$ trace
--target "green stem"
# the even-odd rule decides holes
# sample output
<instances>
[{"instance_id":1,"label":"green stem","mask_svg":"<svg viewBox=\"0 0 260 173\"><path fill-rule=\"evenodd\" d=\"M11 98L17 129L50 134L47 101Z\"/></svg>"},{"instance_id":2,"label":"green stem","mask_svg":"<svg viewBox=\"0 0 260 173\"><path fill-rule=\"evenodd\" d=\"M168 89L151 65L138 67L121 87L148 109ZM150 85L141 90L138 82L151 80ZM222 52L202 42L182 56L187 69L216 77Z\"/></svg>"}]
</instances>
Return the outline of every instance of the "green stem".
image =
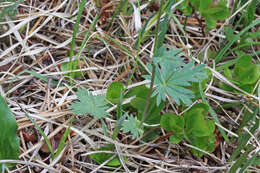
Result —
<instances>
[{"instance_id":1,"label":"green stem","mask_svg":"<svg viewBox=\"0 0 260 173\"><path fill-rule=\"evenodd\" d=\"M73 33L72 40L70 48L69 64L70 64L69 70L72 71L73 69L73 65L72 58L74 55L74 49L75 45L76 37L78 30L81 16L84 9L84 8L86 1L87 0L82 0L80 4L79 9L77 16L77 17L74 28ZM70 72L70 82L71 86L73 84L72 80L73 76L74 73Z\"/></svg>"},{"instance_id":2,"label":"green stem","mask_svg":"<svg viewBox=\"0 0 260 173\"><path fill-rule=\"evenodd\" d=\"M148 115L148 110L150 102L151 96L153 89L154 82L155 78L155 73L156 67L154 63L152 61L152 75L149 91L147 96L146 103L143 113L141 124L143 124L143 123L146 119ZM155 56L157 54L158 46L159 27L160 20L162 13L163 5L163 3L164 5L163 0L161 0L160 6L159 13L157 20L156 29L156 35L154 48L154 52L153 52Z\"/></svg>"}]
</instances>

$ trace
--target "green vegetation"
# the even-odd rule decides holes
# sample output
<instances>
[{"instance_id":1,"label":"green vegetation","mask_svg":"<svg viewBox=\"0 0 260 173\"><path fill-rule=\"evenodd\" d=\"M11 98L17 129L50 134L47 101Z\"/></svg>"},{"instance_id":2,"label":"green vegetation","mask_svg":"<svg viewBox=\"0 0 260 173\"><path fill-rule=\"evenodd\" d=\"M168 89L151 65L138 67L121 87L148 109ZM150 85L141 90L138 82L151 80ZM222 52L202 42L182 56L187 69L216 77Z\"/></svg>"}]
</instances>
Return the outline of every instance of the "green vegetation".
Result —
<instances>
[{"instance_id":1,"label":"green vegetation","mask_svg":"<svg viewBox=\"0 0 260 173\"><path fill-rule=\"evenodd\" d=\"M89 161L84 171L98 172L99 168L113 172L133 170L143 164L139 171L146 171L147 166L161 170L172 166L192 172L207 171L215 171L218 166L223 170L230 173L259 170L260 159L259 154L259 112L260 46L259 15L255 14L260 3L256 0L234 2L230 8L227 0L186 0L134 1L121 0L115 2L104 0L96 0L92 2L83 0L78 3L73 1L63 14L62 9L50 10L42 15L36 13L28 17L25 23L10 22L8 27L16 25L9 30L11 38L3 39L0 49L0 63L9 66L7 70L2 67L0 77L1 91L11 98L10 103L17 115L17 110L26 114L26 120L19 117L19 121L15 121L15 117L2 96L0 96L0 160L12 160L27 159L29 164L40 158L44 170L47 171L46 163L52 166L62 161L74 168L83 161ZM61 20L55 23L66 26L66 22L70 23L69 30L58 32L51 25L41 30L41 21L49 17L52 22L61 16ZM0 22L7 16L14 20L17 10L11 10L24 1L14 1L5 9L0 5ZM26 128L37 134L36 140L42 139L47 147L47 152L42 150L42 144L29 139ZM0 163L0 170L4 172L10 168L18 164ZM178 159L191 160L193 165L181 165ZM36 30L39 25L39 32L33 37L28 37L28 31ZM37 48L47 43L52 45L42 51ZM70 8L77 8L77 12L66 16ZM44 39L42 43L34 47L34 41ZM69 38L64 39L54 35L58 33L64 37L69 34ZM56 134L46 134L44 128L51 130ZM55 52L63 52L63 57L59 59ZM26 81L22 90L16 91L22 84L22 80ZM47 65L42 62L48 58L52 65ZM31 44L18 43L25 38ZM18 133L22 139L23 145L19 145ZM34 16L39 15L42 19L34 21ZM60 51L58 42L66 47ZM27 154L19 156L20 148ZM20 105L32 104L25 109ZM43 36L46 31L50 32L50 36ZM18 124L22 130L17 133ZM173 157L176 163L169 162ZM25 152L26 147L33 150ZM29 94L24 94L28 90L32 90ZM86 11L87 5L91 12ZM53 112L58 114L48 116ZM24 60L15 59L16 56ZM12 65L12 58L16 60ZM33 117L29 114L38 114ZM49 55L54 52L56 56ZM23 26L27 29L20 30ZM18 61L19 68L15 65ZM29 29L32 25L34 29ZM34 154L30 154L34 149Z\"/></svg>"},{"instance_id":2,"label":"green vegetation","mask_svg":"<svg viewBox=\"0 0 260 173\"><path fill-rule=\"evenodd\" d=\"M0 96L0 132L1 130L0 137L0 160L6 160L10 159L17 160L19 159L19 147L20 141L19 143L19 138L17 135L17 123L13 114L2 96ZM5 163L5 166L10 167L14 166L13 164ZM0 164L0 169L2 173L3 168L3 164Z\"/></svg>"}]
</instances>

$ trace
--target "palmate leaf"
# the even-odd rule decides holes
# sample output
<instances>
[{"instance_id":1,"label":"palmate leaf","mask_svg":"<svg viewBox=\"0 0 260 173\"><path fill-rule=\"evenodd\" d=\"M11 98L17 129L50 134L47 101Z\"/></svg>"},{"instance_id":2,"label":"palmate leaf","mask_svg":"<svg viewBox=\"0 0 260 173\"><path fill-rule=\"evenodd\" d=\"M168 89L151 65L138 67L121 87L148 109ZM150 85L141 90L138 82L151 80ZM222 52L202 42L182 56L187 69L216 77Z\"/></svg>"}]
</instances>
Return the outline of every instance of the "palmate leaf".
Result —
<instances>
[{"instance_id":1,"label":"palmate leaf","mask_svg":"<svg viewBox=\"0 0 260 173\"><path fill-rule=\"evenodd\" d=\"M109 108L105 99L105 96L94 96L85 89L80 89L76 94L78 98L80 101L73 102L71 106L69 107L73 110L71 110L72 113L84 115L89 114L93 116L95 118L103 118L107 117L108 113L105 111Z\"/></svg>"},{"instance_id":2,"label":"palmate leaf","mask_svg":"<svg viewBox=\"0 0 260 173\"><path fill-rule=\"evenodd\" d=\"M166 95L172 97L179 106L181 102L189 106L192 102L192 98L194 98L194 95L191 89L186 88L190 86L192 82L199 82L203 80L201 79L207 78L207 74L205 70L205 65L199 65L195 66L193 61L188 64L184 64L182 60L179 55L180 50L175 51L171 49L171 50L167 51L165 47L161 47L157 56L152 59L156 66L155 77L154 84L157 86L152 96L158 95L156 101L157 105L166 100ZM145 75L144 78L151 80L151 76ZM148 63L147 68L151 71L152 67Z\"/></svg>"},{"instance_id":3,"label":"palmate leaf","mask_svg":"<svg viewBox=\"0 0 260 173\"><path fill-rule=\"evenodd\" d=\"M141 126L141 122L136 119L136 118L131 115L128 115L127 113L128 120L125 120L122 125L122 126L121 130L122 129L124 133L126 133L130 132L132 134L132 138L136 138L140 137L143 133L143 130Z\"/></svg>"}]
</instances>

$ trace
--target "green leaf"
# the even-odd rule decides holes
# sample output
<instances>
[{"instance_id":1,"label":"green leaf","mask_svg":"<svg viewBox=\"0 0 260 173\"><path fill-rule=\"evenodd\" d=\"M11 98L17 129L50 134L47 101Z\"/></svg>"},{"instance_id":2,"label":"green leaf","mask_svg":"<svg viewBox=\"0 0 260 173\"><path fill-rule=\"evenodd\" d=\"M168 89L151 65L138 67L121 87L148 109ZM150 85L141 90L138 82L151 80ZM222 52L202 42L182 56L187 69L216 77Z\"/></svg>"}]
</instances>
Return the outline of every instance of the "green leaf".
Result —
<instances>
[{"instance_id":1,"label":"green leaf","mask_svg":"<svg viewBox=\"0 0 260 173\"><path fill-rule=\"evenodd\" d=\"M240 57L235 65L234 74L235 72L236 78L235 80L241 84L242 85L254 84L258 81L260 74L260 72L259 67L258 67L254 64L252 64L252 56L248 55L244 55Z\"/></svg>"},{"instance_id":2,"label":"green leaf","mask_svg":"<svg viewBox=\"0 0 260 173\"><path fill-rule=\"evenodd\" d=\"M174 144L177 144L181 142L183 137L181 136L183 135L178 134L174 134L169 137L169 141Z\"/></svg>"},{"instance_id":3,"label":"green leaf","mask_svg":"<svg viewBox=\"0 0 260 173\"><path fill-rule=\"evenodd\" d=\"M95 118L106 118L109 114L105 111L109 108L105 99L105 96L94 96L85 89L80 89L76 94L78 98L80 101L73 102L71 106L69 107L73 110L70 111L75 114L79 114L83 115L88 114L92 115Z\"/></svg>"},{"instance_id":4,"label":"green leaf","mask_svg":"<svg viewBox=\"0 0 260 173\"><path fill-rule=\"evenodd\" d=\"M201 137L189 136L189 141L190 139L191 144L201 149L202 150L210 153L214 151L215 149L215 134L211 134L213 135ZM200 158L203 154L203 153L195 149L193 149L191 150L194 155Z\"/></svg>"},{"instance_id":5,"label":"green leaf","mask_svg":"<svg viewBox=\"0 0 260 173\"><path fill-rule=\"evenodd\" d=\"M179 6L178 4L177 9L181 10L184 14L184 15L188 16L191 15L192 11L192 9L189 4L189 0L184 0L184 2L182 2Z\"/></svg>"},{"instance_id":6,"label":"green leaf","mask_svg":"<svg viewBox=\"0 0 260 173\"><path fill-rule=\"evenodd\" d=\"M160 103L160 104L158 107L155 103L156 101L156 97L152 97L154 98L151 98L148 109L148 113L149 115L145 121L144 122L148 124L158 124L160 121L160 117L159 115L165 104L164 102ZM146 100L145 98L137 97L133 99L132 99L130 104L135 108L138 110L138 119L141 120L142 120L143 113L145 106Z\"/></svg>"},{"instance_id":7,"label":"green leaf","mask_svg":"<svg viewBox=\"0 0 260 173\"><path fill-rule=\"evenodd\" d=\"M178 54L179 54L180 50L176 50L170 49L172 50L167 51L163 45L158 51L157 55L152 59L156 65L155 79L154 83L157 87L151 96L157 95L157 99L156 103L158 106L161 102L166 100L166 94L173 98L175 102L180 105L181 100L185 105L190 105L194 96L193 92L184 87L191 86L191 82L199 82L203 79L207 77L205 70L205 65L199 64L201 65L194 66L194 61L188 64L184 64ZM151 80L151 76L145 75L144 78ZM151 71L152 67L148 63L147 68Z\"/></svg>"},{"instance_id":8,"label":"green leaf","mask_svg":"<svg viewBox=\"0 0 260 173\"><path fill-rule=\"evenodd\" d=\"M184 14L188 16L191 15L191 14L193 10L197 10L200 11L201 16L205 18L207 29L211 29L216 27L216 24L217 20L223 20L228 17L229 13L229 9L226 6L227 1L225 0L221 0L217 2L213 3L212 0L186 0L181 4L179 5L178 9L180 9Z\"/></svg>"},{"instance_id":9,"label":"green leaf","mask_svg":"<svg viewBox=\"0 0 260 173\"><path fill-rule=\"evenodd\" d=\"M139 138L143 133L143 129L141 125L141 122L136 119L136 118L131 115L129 116L128 114L128 120L125 120L122 125L122 126L121 130L122 129L124 133L126 133L130 132L132 135L133 140L135 138Z\"/></svg>"},{"instance_id":10,"label":"green leaf","mask_svg":"<svg viewBox=\"0 0 260 173\"><path fill-rule=\"evenodd\" d=\"M164 130L171 132L178 133L183 133L184 127L184 118L181 116L176 115L176 114L167 113L163 115L162 115L161 119L160 124Z\"/></svg>"},{"instance_id":11,"label":"green leaf","mask_svg":"<svg viewBox=\"0 0 260 173\"><path fill-rule=\"evenodd\" d=\"M108 89L106 94L106 98L114 104L117 104L120 98L121 91L125 90L124 89L124 85L120 82L114 82L112 83L111 83Z\"/></svg>"},{"instance_id":12,"label":"green leaf","mask_svg":"<svg viewBox=\"0 0 260 173\"><path fill-rule=\"evenodd\" d=\"M132 91L133 92L128 94L131 94L133 97L134 92L136 96L136 98L132 99L130 103L130 105L134 108L138 110L138 120L142 120L143 113L145 106L147 97L149 90L147 87L144 86L140 87L139 87ZM149 115L144 122L151 125L152 124L156 124L160 123L160 117L159 115L165 104L164 102L161 102L159 106L156 105L156 96L150 99L150 101L148 109L148 113ZM141 89L138 91L138 93L136 89Z\"/></svg>"},{"instance_id":13,"label":"green leaf","mask_svg":"<svg viewBox=\"0 0 260 173\"><path fill-rule=\"evenodd\" d=\"M3 97L0 94L0 160L19 160L19 146L20 146L19 142L19 138L17 135L17 123L15 117L8 106ZM7 163L5 164L8 168L16 165ZM0 170L2 170L2 164L0 164Z\"/></svg>"},{"instance_id":14,"label":"green leaf","mask_svg":"<svg viewBox=\"0 0 260 173\"><path fill-rule=\"evenodd\" d=\"M200 90L199 85L199 83L197 82L192 82L192 87L191 87L195 97L194 96L194 100L199 100L197 99L201 98ZM202 80L201 83L202 88L203 92L207 87L206 84L211 80L212 76L212 74L210 70L209 69L205 69L206 72L208 77Z\"/></svg>"},{"instance_id":15,"label":"green leaf","mask_svg":"<svg viewBox=\"0 0 260 173\"><path fill-rule=\"evenodd\" d=\"M256 20L251 24L245 28L232 38L232 40L231 40L226 44L224 48L221 49L221 50L216 57L215 62L216 60L216 63L220 62L224 56L224 55L228 49L232 46L232 44L238 40L241 36L247 32L248 32L249 29L259 24L260 23L260 19L259 19L257 20Z\"/></svg>"},{"instance_id":16,"label":"green leaf","mask_svg":"<svg viewBox=\"0 0 260 173\"><path fill-rule=\"evenodd\" d=\"M212 121L207 120L209 121L204 120L205 117L208 113L209 109L208 105L203 103L199 103L199 104L194 105L191 109L184 114L185 124L185 131L187 134L194 135L198 137L208 136L212 134L214 131L214 122ZM213 124L213 129L212 126L212 122Z\"/></svg>"},{"instance_id":17,"label":"green leaf","mask_svg":"<svg viewBox=\"0 0 260 173\"><path fill-rule=\"evenodd\" d=\"M214 121L210 120L205 120L205 116L207 115L209 111L209 107L207 104L203 103L199 103L191 107L190 110L184 113L185 125L185 137L189 140L191 144L201 149L202 150L209 152L213 152L215 148L215 133L214 135L215 126ZM198 157L202 157L203 153L195 149L192 149L192 153Z\"/></svg>"},{"instance_id":18,"label":"green leaf","mask_svg":"<svg viewBox=\"0 0 260 173\"><path fill-rule=\"evenodd\" d=\"M143 97L143 99L146 95L147 96L149 89L144 85L139 85L141 86L137 86L133 88L129 91L126 93L125 98L129 98L133 96L139 97Z\"/></svg>"},{"instance_id":19,"label":"green leaf","mask_svg":"<svg viewBox=\"0 0 260 173\"><path fill-rule=\"evenodd\" d=\"M114 155L115 154L107 153L101 152L103 153L99 153L91 154L90 157L92 159L99 164L102 164L103 163ZM108 166L117 167L121 165L120 159L117 157L114 158L106 164ZM109 144L109 145L102 147L99 148L98 151L113 151L114 147L113 144ZM126 157L123 157L124 160L126 160Z\"/></svg>"}]
</instances>

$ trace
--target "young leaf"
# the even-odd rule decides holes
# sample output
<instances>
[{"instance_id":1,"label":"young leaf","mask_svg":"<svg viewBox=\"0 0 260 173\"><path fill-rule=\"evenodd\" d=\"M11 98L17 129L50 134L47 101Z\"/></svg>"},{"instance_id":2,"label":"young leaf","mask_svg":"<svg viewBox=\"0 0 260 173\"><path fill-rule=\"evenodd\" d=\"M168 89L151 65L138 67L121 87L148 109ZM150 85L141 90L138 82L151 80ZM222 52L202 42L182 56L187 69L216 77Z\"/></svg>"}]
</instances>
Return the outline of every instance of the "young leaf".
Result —
<instances>
[{"instance_id":1,"label":"young leaf","mask_svg":"<svg viewBox=\"0 0 260 173\"><path fill-rule=\"evenodd\" d=\"M195 105L192 108L184 114L185 124L185 128L184 133L185 131L185 137L189 140L191 144L205 151L209 152L213 152L215 148L215 133L214 135L215 126L214 121L210 120L206 120L204 119L207 114L208 114L209 108L207 104L203 103L199 103ZM192 150L193 154L199 157L200 157L204 154L203 153L197 150L193 149Z\"/></svg>"},{"instance_id":2,"label":"young leaf","mask_svg":"<svg viewBox=\"0 0 260 173\"><path fill-rule=\"evenodd\" d=\"M215 128L214 123L215 122L207 120L209 121L204 120L205 115L208 113L209 109L207 105L203 103L199 103L199 104L194 105L191 109L184 114L185 124L185 132L193 136L201 137L205 136L209 136L213 133Z\"/></svg>"},{"instance_id":3,"label":"young leaf","mask_svg":"<svg viewBox=\"0 0 260 173\"><path fill-rule=\"evenodd\" d=\"M120 94L122 90L123 92L124 86L121 82L114 82L112 83L111 83L108 89L106 94L106 98L110 101L115 104L117 104L120 98Z\"/></svg>"},{"instance_id":4,"label":"young leaf","mask_svg":"<svg viewBox=\"0 0 260 173\"><path fill-rule=\"evenodd\" d=\"M17 135L17 123L15 117L8 106L3 97L0 94L0 160L10 160L8 159L14 160L18 160L19 158L19 138ZM6 166L10 167L15 166L12 164L6 164ZM2 164L0 164L0 170L2 170Z\"/></svg>"},{"instance_id":5,"label":"young leaf","mask_svg":"<svg viewBox=\"0 0 260 173\"><path fill-rule=\"evenodd\" d=\"M241 85L254 84L259 79L260 73L259 67L258 67L254 64L252 64L252 56L248 55L242 55L238 60L235 66L234 72L237 78L236 79Z\"/></svg>"},{"instance_id":6,"label":"young leaf","mask_svg":"<svg viewBox=\"0 0 260 173\"><path fill-rule=\"evenodd\" d=\"M124 133L128 133L129 132L133 135L132 138L137 138L141 136L142 136L143 132L143 129L142 129L140 121L139 121L134 117L131 115L129 116L128 114L128 120L124 121L122 125L122 126L121 130L122 129Z\"/></svg>"},{"instance_id":7,"label":"young leaf","mask_svg":"<svg viewBox=\"0 0 260 173\"><path fill-rule=\"evenodd\" d=\"M184 118L181 116L179 116L175 114L167 113L163 115L162 115L161 119L160 124L164 130L165 129L167 131L177 133L182 133L184 129L184 123L185 125Z\"/></svg>"},{"instance_id":8,"label":"young leaf","mask_svg":"<svg viewBox=\"0 0 260 173\"><path fill-rule=\"evenodd\" d=\"M73 102L71 106L69 107L72 109L71 112L77 114L86 115L84 114L89 114L96 118L103 118L107 117L108 113L105 111L109 108L105 99L105 96L94 96L85 89L80 89L76 94L78 98L80 101Z\"/></svg>"}]
</instances>

